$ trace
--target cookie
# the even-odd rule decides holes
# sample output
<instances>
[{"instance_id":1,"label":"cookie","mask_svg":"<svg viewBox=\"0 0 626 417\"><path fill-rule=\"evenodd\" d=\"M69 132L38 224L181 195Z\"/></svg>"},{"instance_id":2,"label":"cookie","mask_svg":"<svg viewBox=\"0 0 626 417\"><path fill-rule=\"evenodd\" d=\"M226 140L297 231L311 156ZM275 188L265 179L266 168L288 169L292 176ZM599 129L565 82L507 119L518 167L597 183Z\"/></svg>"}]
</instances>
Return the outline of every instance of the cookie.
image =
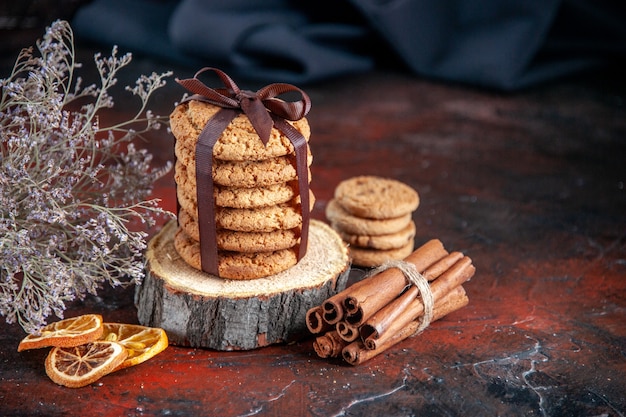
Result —
<instances>
[{"instance_id":1,"label":"cookie","mask_svg":"<svg viewBox=\"0 0 626 417\"><path fill-rule=\"evenodd\" d=\"M220 228L238 231L251 232L268 232L278 230L284 230L293 229L302 225L302 218L299 207L300 195L288 202L271 206L249 209L242 209L221 207L217 206L215 212L216 226ZM178 193L178 200L181 207L193 218L197 221L197 206L195 199L191 200L183 193ZM314 194L310 190L310 209L313 209L315 198Z\"/></svg>"},{"instance_id":2,"label":"cookie","mask_svg":"<svg viewBox=\"0 0 626 417\"><path fill-rule=\"evenodd\" d=\"M262 207L284 203L296 197L297 183L279 183L263 187L253 187L247 188L231 187L227 187L216 185L213 187L216 205L221 207L240 208L255 208ZM175 180L177 184L177 193L180 199L180 195L185 194L182 198L187 199L195 203L197 196L197 188L190 183L185 167L181 164L177 163L175 169Z\"/></svg>"},{"instance_id":3,"label":"cookie","mask_svg":"<svg viewBox=\"0 0 626 417\"><path fill-rule=\"evenodd\" d=\"M296 228L285 230L279 230L268 232L242 232L223 229L217 230L216 235L217 245L218 249L222 250L242 252L264 252L280 250L294 247L299 242L300 228ZM186 211L180 210L178 217L178 221L181 228L191 239L199 241L199 229L197 221L192 218Z\"/></svg>"},{"instance_id":4,"label":"cookie","mask_svg":"<svg viewBox=\"0 0 626 417\"><path fill-rule=\"evenodd\" d=\"M292 199L296 196L297 184L281 183L283 184L276 184L265 187L248 188L226 187L218 186L214 187L215 201L216 205L223 207L238 208L253 208L262 207L284 203Z\"/></svg>"},{"instance_id":5,"label":"cookie","mask_svg":"<svg viewBox=\"0 0 626 417\"><path fill-rule=\"evenodd\" d=\"M414 246L414 242L412 241L400 248L385 250L370 249L353 246L349 246L349 251L353 265L365 267L375 267L381 265L385 262L391 260L403 260L413 252Z\"/></svg>"},{"instance_id":6,"label":"cookie","mask_svg":"<svg viewBox=\"0 0 626 417\"><path fill-rule=\"evenodd\" d=\"M268 143L264 145L245 114L238 114L222 133L213 148L213 157L219 160L236 161L264 160L294 153L294 148L289 139L276 128L272 128ZM198 137L209 119L221 109L216 105L199 101L189 101L178 105L170 115L170 128L177 141L190 149L195 149ZM310 135L310 128L306 117L296 121L288 121L296 130L300 131L308 142Z\"/></svg>"},{"instance_id":7,"label":"cookie","mask_svg":"<svg viewBox=\"0 0 626 417\"><path fill-rule=\"evenodd\" d=\"M264 160L252 161L223 161L214 159L212 169L214 183L225 186L244 187L264 186L291 181L297 179L297 174L293 155L287 155L285 156L277 157ZM187 167L187 172L192 183L195 187L196 181L195 170L196 172L195 150L192 150L177 142L175 145L175 153L177 160ZM308 152L308 166L311 166L313 159L310 149ZM309 170L309 181L311 177L310 168Z\"/></svg>"},{"instance_id":8,"label":"cookie","mask_svg":"<svg viewBox=\"0 0 626 417\"><path fill-rule=\"evenodd\" d=\"M335 188L334 198L347 212L358 217L376 219L387 219L401 216L416 210L419 204L419 197L417 192L409 186L399 181L393 179L374 176L358 176L343 181Z\"/></svg>"},{"instance_id":9,"label":"cookie","mask_svg":"<svg viewBox=\"0 0 626 417\"><path fill-rule=\"evenodd\" d=\"M401 248L405 246L414 239L416 232L415 222L411 221L406 227L398 232L381 235L358 235L346 233L339 228L336 228L336 230L343 240L351 246L357 246L361 248L365 248L383 250L388 250Z\"/></svg>"},{"instance_id":10,"label":"cookie","mask_svg":"<svg viewBox=\"0 0 626 417\"><path fill-rule=\"evenodd\" d=\"M253 253L225 252L218 251L218 273L221 278L225 278L237 280L246 280L264 277L276 274L296 265L298 247L271 252ZM195 269L201 270L201 259L199 242L191 238L180 228L176 234L174 240L174 246L177 252L185 262Z\"/></svg>"},{"instance_id":11,"label":"cookie","mask_svg":"<svg viewBox=\"0 0 626 417\"><path fill-rule=\"evenodd\" d=\"M327 204L325 211L326 217L329 221L335 230L340 230L348 234L372 236L393 234L401 231L411 222L412 216L412 212L395 218L381 220L361 218L350 214L337 203L336 199L331 199Z\"/></svg>"},{"instance_id":12,"label":"cookie","mask_svg":"<svg viewBox=\"0 0 626 417\"><path fill-rule=\"evenodd\" d=\"M299 206L300 197L298 196L290 202L256 209L237 209L221 208L216 215L216 224L220 227L231 230L246 231L267 231L291 229L302 226L302 218ZM310 209L313 209L315 199L313 193L310 191Z\"/></svg>"}]
</instances>

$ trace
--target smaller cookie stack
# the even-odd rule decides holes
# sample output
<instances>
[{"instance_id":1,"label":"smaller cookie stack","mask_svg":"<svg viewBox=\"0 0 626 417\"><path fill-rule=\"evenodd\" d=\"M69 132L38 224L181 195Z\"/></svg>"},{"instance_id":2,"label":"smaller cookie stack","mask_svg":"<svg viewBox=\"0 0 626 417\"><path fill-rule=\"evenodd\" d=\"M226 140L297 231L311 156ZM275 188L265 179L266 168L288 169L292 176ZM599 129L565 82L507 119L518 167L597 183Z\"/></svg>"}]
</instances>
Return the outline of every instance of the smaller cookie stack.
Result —
<instances>
[{"instance_id":1,"label":"smaller cookie stack","mask_svg":"<svg viewBox=\"0 0 626 417\"><path fill-rule=\"evenodd\" d=\"M263 144L246 116L240 113L226 128L213 148L213 167L214 200L206 204L215 204L215 223L217 231L218 273L221 278L245 280L266 277L284 271L297 263L302 223L295 159L295 151L288 138L273 127L267 147ZM175 179L177 186L177 196L180 207L178 215L179 229L175 237L174 246L179 255L192 267L201 270L200 234L199 230L195 149L199 134L210 118L220 109L215 105L198 101L189 101L177 106L170 116L171 130L176 139L175 152L177 159L175 167ZM306 118L291 123L309 140L310 130ZM311 210L314 203L314 195L309 192ZM307 146L309 167L313 160Z\"/></svg>"},{"instance_id":2,"label":"smaller cookie stack","mask_svg":"<svg viewBox=\"0 0 626 417\"><path fill-rule=\"evenodd\" d=\"M378 266L389 260L402 260L413 252L416 229L412 216L419 204L419 195L413 188L397 180L373 176L359 176L342 181L335 189L334 198L329 201L326 207L326 216L332 226L349 246L353 265L367 267Z\"/></svg>"}]
</instances>

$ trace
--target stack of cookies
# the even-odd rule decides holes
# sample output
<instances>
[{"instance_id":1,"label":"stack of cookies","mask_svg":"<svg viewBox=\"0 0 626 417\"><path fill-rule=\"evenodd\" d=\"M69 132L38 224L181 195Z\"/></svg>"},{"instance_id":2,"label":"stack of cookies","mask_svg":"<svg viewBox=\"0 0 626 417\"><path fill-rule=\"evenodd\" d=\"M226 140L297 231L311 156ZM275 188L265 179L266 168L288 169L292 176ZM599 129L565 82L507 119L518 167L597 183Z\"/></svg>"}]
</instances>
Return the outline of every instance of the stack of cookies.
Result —
<instances>
[{"instance_id":1,"label":"stack of cookies","mask_svg":"<svg viewBox=\"0 0 626 417\"><path fill-rule=\"evenodd\" d=\"M214 187L215 221L217 231L218 275L223 278L246 280L269 276L287 269L297 263L302 220L295 162L295 151L289 139L273 127L268 144L264 145L247 117L241 113L226 127L213 149L212 176ZM183 260L194 268L201 270L196 179L196 144L200 133L208 121L220 108L214 105L199 101L189 101L178 105L170 116L170 128L176 139L175 150L176 157L175 176L179 206L179 227L173 245ZM309 142L310 130L306 117L291 123ZM309 168L312 161L310 150L307 146ZM312 209L315 197L310 192L310 204Z\"/></svg>"},{"instance_id":2,"label":"stack of cookies","mask_svg":"<svg viewBox=\"0 0 626 417\"><path fill-rule=\"evenodd\" d=\"M349 246L353 265L365 267L373 267L378 266L389 260L402 260L413 252L416 228L411 216L419 204L419 195L413 188L397 180L373 176L358 176L343 181L335 188L334 197L326 206L326 216L332 226Z\"/></svg>"}]
</instances>

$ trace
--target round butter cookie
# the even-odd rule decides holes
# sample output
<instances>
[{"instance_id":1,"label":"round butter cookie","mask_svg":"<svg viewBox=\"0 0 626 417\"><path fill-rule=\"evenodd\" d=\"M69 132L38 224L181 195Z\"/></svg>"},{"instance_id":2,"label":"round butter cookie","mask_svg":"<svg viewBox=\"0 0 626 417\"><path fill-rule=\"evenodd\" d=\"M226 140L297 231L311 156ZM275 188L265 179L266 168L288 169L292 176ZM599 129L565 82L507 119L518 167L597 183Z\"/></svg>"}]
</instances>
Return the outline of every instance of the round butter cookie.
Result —
<instances>
[{"instance_id":1,"label":"round butter cookie","mask_svg":"<svg viewBox=\"0 0 626 417\"><path fill-rule=\"evenodd\" d=\"M215 204L220 207L241 208L253 208L264 207L284 203L293 199L296 195L297 184L279 183L263 187L252 187L248 188L228 187L214 185L213 189L215 198ZM184 166L177 163L175 169L175 179L177 186L177 194L179 198L189 200L195 203L197 198L197 191L196 187L191 185L185 170Z\"/></svg>"},{"instance_id":2,"label":"round butter cookie","mask_svg":"<svg viewBox=\"0 0 626 417\"><path fill-rule=\"evenodd\" d=\"M381 265L385 262L391 260L403 260L413 252L414 246L414 242L412 241L400 248L386 250L382 250L362 248L354 246L350 246L349 249L350 256L354 265L364 267L375 267Z\"/></svg>"},{"instance_id":3,"label":"round butter cookie","mask_svg":"<svg viewBox=\"0 0 626 417\"><path fill-rule=\"evenodd\" d=\"M292 248L277 251L253 253L224 252L218 251L218 272L221 278L225 278L237 280L246 280L264 277L276 274L285 270L297 264L297 248ZM198 241L192 239L180 228L176 233L174 240L174 247L181 258L192 267L201 271L201 264L200 245Z\"/></svg>"},{"instance_id":4,"label":"round butter cookie","mask_svg":"<svg viewBox=\"0 0 626 417\"><path fill-rule=\"evenodd\" d=\"M241 252L267 252L285 249L294 247L299 241L300 232L300 228L296 228L285 230L279 230L268 232L243 232L224 229L220 229L216 231L217 248L221 250ZM181 209L178 215L178 219L180 227L192 240L200 241L198 223L185 211Z\"/></svg>"},{"instance_id":5,"label":"round butter cookie","mask_svg":"<svg viewBox=\"0 0 626 417\"><path fill-rule=\"evenodd\" d=\"M387 219L401 216L416 210L419 204L419 197L417 192L409 186L399 181L393 179L374 176L358 176L340 182L334 193L334 198L344 209L355 216L374 219Z\"/></svg>"},{"instance_id":6,"label":"round butter cookie","mask_svg":"<svg viewBox=\"0 0 626 417\"><path fill-rule=\"evenodd\" d=\"M286 230L301 227L302 223L302 218L299 205L300 201L300 195L288 202L275 205L251 209L247 209L229 208L216 206L215 214L216 224L218 228L247 232L268 232L278 230ZM180 206L194 219L197 220L198 216L196 201L185 197L185 194L177 193ZM310 190L310 210L313 210L315 199L314 195Z\"/></svg>"},{"instance_id":7,"label":"round butter cookie","mask_svg":"<svg viewBox=\"0 0 626 417\"><path fill-rule=\"evenodd\" d=\"M365 248L381 250L388 250L401 248L405 246L410 242L413 242L416 232L415 222L411 221L406 227L398 232L389 234L379 235L357 235L344 232L340 229L335 229L344 241L352 246L357 246L361 248Z\"/></svg>"},{"instance_id":8,"label":"round butter cookie","mask_svg":"<svg viewBox=\"0 0 626 417\"><path fill-rule=\"evenodd\" d=\"M245 187L266 186L291 181L297 179L297 174L293 155L287 155L268 159L255 161L225 161L214 159L212 169L214 183L224 186ZM196 172L195 151L190 149L179 142L175 143L175 153L178 162L181 162L187 169L190 181L195 187L196 181L195 170ZM308 166L311 166L313 158L309 148L308 153ZM311 178L311 173L309 168L309 183Z\"/></svg>"},{"instance_id":9,"label":"round butter cookie","mask_svg":"<svg viewBox=\"0 0 626 417\"><path fill-rule=\"evenodd\" d=\"M268 143L264 145L247 117L243 113L236 116L223 132L215 144L213 150L213 156L218 160L239 161L262 160L290 154L294 152L294 148L289 139L276 128L272 128ZM222 108L212 104L193 100L178 105L170 115L170 128L176 139L191 149L195 149L198 137L210 118ZM296 121L286 121L301 133L308 142L310 136L310 128L306 117Z\"/></svg>"},{"instance_id":10,"label":"round butter cookie","mask_svg":"<svg viewBox=\"0 0 626 417\"><path fill-rule=\"evenodd\" d=\"M412 212L398 217L383 220L361 218L348 213L342 206L337 203L336 199L331 199L327 204L325 211L326 217L329 221L333 229L349 234L370 236L391 234L399 232L405 228L412 221Z\"/></svg>"},{"instance_id":11,"label":"round butter cookie","mask_svg":"<svg viewBox=\"0 0 626 417\"><path fill-rule=\"evenodd\" d=\"M216 205L223 207L238 208L253 208L269 206L284 203L294 198L296 194L297 185L292 185L288 183L280 183L265 187L247 188L214 186L215 201Z\"/></svg>"}]
</instances>

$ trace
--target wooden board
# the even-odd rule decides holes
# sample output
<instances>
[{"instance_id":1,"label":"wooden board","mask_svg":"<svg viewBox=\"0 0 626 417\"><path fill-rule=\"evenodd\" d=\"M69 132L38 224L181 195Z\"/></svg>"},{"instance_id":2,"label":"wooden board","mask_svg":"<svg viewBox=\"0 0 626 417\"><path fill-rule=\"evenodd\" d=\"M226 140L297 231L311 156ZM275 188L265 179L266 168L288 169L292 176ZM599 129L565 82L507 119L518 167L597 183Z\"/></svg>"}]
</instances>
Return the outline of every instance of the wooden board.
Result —
<instances>
[{"instance_id":1,"label":"wooden board","mask_svg":"<svg viewBox=\"0 0 626 417\"><path fill-rule=\"evenodd\" d=\"M184 346L209 348L219 350L248 350L277 343L294 341L306 335L305 314L308 309L319 304L332 295L344 289L349 275L349 260L347 248L338 235L327 225L317 220L311 220L307 255L294 267L273 276L251 280L228 280L202 272L190 266L181 259L173 245L173 238L178 226L175 220L167 223L161 231L150 240L147 252L146 276L142 284L137 287L135 298L139 322L144 325L164 328L172 344Z\"/></svg>"}]
</instances>

